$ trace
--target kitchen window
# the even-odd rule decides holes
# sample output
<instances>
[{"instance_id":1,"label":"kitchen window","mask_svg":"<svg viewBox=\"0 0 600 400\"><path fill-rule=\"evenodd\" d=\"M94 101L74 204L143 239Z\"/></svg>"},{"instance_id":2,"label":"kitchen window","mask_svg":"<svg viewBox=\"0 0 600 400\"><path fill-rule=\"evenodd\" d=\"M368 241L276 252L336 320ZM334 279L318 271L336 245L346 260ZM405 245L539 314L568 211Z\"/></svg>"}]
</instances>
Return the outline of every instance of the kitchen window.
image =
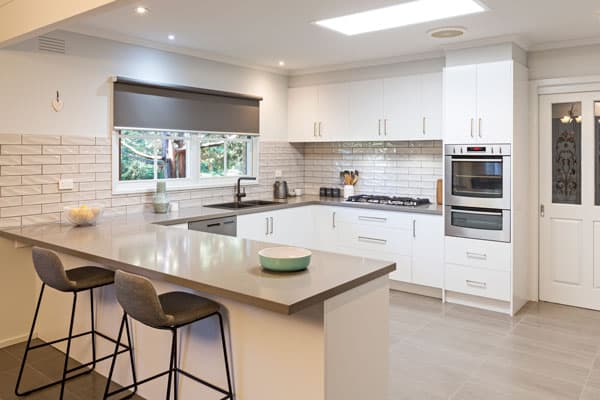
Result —
<instances>
[{"instance_id":1,"label":"kitchen window","mask_svg":"<svg viewBox=\"0 0 600 400\"><path fill-rule=\"evenodd\" d=\"M168 189L177 189L215 187L221 187L233 185L238 176L256 176L258 172L258 138L254 136L230 134L123 129L115 132L113 140L113 192L118 193L145 192L154 190L157 180L166 181Z\"/></svg>"}]
</instances>

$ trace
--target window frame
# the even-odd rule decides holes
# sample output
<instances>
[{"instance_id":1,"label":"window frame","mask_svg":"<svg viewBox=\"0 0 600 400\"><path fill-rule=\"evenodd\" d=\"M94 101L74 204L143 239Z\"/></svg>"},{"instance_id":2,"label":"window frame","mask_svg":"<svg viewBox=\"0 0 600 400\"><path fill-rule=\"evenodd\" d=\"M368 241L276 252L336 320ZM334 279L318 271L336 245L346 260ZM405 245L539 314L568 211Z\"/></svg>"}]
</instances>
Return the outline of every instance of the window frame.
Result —
<instances>
[{"instance_id":1,"label":"window frame","mask_svg":"<svg viewBox=\"0 0 600 400\"><path fill-rule=\"evenodd\" d=\"M112 194L151 193L155 191L157 182L163 181L167 182L167 190L171 191L216 188L220 188L232 186L237 182L238 176L201 176L200 169L200 140L199 136L205 134L247 136L251 142L251 151L252 159L247 161L247 169L249 173L245 176L255 176L257 181L242 181L243 186L259 185L259 136L255 135L232 133L202 131L204 132L169 130L157 130L141 128L130 128L122 127L113 129L111 150L112 166ZM144 132L169 131L167 132L190 134L189 145L190 150L187 155L188 159L186 166L186 178L155 179L124 181L120 181L120 132L126 130Z\"/></svg>"}]
</instances>

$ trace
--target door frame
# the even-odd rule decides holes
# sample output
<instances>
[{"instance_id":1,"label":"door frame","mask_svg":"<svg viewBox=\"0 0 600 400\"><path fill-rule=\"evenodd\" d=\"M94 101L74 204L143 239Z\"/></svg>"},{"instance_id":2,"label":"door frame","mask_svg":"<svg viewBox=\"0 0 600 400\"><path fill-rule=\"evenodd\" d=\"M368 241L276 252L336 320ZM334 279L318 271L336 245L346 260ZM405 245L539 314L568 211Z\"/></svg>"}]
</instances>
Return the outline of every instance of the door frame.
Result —
<instances>
[{"instance_id":1,"label":"door frame","mask_svg":"<svg viewBox=\"0 0 600 400\"><path fill-rule=\"evenodd\" d=\"M552 94L578 93L600 91L600 74L590 76L570 77L535 80L529 81L529 137L530 155L529 176L530 188L528 210L529 208L530 243L532 247L529 255L530 275L529 299L533 301L540 301L540 229L541 219L539 211L540 199L540 140L541 136L540 127L540 96Z\"/></svg>"}]
</instances>

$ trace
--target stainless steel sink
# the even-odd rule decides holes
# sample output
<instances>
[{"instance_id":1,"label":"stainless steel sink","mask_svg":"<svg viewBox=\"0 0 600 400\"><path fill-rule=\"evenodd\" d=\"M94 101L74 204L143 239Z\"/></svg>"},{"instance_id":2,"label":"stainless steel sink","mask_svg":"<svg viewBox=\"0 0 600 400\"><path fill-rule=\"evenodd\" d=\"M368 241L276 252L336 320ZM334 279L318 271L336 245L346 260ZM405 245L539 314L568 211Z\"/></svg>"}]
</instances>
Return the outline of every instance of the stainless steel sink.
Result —
<instances>
[{"instance_id":1,"label":"stainless steel sink","mask_svg":"<svg viewBox=\"0 0 600 400\"><path fill-rule=\"evenodd\" d=\"M281 203L275 201L253 200L255 201L233 202L208 205L207 207L215 208L232 209L239 209L255 207L267 206Z\"/></svg>"}]
</instances>

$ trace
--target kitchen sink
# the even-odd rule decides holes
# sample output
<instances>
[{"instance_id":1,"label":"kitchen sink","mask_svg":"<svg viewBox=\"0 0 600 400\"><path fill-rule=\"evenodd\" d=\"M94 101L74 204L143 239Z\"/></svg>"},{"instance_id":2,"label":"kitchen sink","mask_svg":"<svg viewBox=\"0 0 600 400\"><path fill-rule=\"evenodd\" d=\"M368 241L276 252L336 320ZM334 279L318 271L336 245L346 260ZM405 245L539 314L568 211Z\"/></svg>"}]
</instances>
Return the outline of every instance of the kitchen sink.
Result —
<instances>
[{"instance_id":1,"label":"kitchen sink","mask_svg":"<svg viewBox=\"0 0 600 400\"><path fill-rule=\"evenodd\" d=\"M267 206L269 205L280 204L280 202L259 200L253 200L255 201L234 202L215 204L205 206L208 207L215 208L232 209L241 209L255 207Z\"/></svg>"}]
</instances>

